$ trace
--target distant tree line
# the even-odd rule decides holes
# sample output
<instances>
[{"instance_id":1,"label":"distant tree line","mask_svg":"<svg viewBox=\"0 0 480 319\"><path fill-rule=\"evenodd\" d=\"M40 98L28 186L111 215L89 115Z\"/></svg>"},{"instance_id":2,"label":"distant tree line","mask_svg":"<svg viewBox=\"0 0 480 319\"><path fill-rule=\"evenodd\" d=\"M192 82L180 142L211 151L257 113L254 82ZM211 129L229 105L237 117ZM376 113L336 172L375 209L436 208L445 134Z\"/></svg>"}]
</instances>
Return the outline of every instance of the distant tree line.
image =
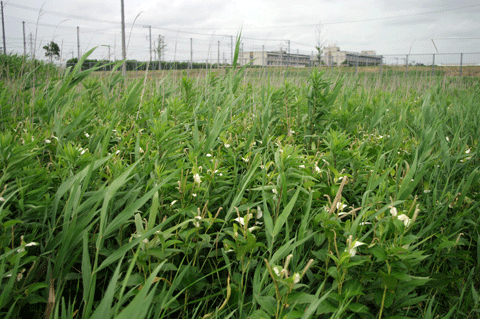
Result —
<instances>
[{"instance_id":1,"label":"distant tree line","mask_svg":"<svg viewBox=\"0 0 480 319\"><path fill-rule=\"evenodd\" d=\"M126 60L126 70L129 71L142 70L146 70L148 64L149 70L170 70L175 69L180 70L192 68L193 69L217 68L217 64L209 63L199 63L193 62L190 68L190 62L170 62L162 61L160 66L158 61L153 61L149 64L146 62L134 60ZM82 65L82 70L90 69L96 66L105 66L101 68L100 67L99 71L108 70L106 71L113 69L115 63L114 61L91 59L86 59ZM67 66L75 66L78 62L78 58L74 58L67 60Z\"/></svg>"}]
</instances>

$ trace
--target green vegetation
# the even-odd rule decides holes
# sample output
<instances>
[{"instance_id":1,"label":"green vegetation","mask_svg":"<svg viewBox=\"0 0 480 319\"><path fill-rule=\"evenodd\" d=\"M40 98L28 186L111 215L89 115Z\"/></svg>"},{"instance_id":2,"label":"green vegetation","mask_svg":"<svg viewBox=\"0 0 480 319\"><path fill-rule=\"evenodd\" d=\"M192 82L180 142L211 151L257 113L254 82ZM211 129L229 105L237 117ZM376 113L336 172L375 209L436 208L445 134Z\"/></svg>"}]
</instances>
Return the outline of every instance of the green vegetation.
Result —
<instances>
[{"instance_id":1,"label":"green vegetation","mask_svg":"<svg viewBox=\"0 0 480 319\"><path fill-rule=\"evenodd\" d=\"M80 70L86 54L76 67L34 78L33 66L10 56L5 63L26 71L19 76L3 72L0 84L0 312L2 318L432 318L477 318L480 310L480 258L479 169L480 86L477 79L364 74L344 76L310 70L273 72L235 68L196 77L170 72L160 78L122 79L117 65L105 76L94 75L94 69Z\"/></svg>"},{"instance_id":2,"label":"green vegetation","mask_svg":"<svg viewBox=\"0 0 480 319\"><path fill-rule=\"evenodd\" d=\"M126 60L126 71L137 71L149 69L150 70L177 70L196 69L217 68L217 64L209 63L203 63L193 62L190 67L190 62L179 62L153 61L150 63L134 60ZM102 65L102 68L96 69L99 71L108 70L108 71L112 70L113 66L112 62L107 60L85 59L82 64L82 71L96 66ZM78 62L78 58L74 58L67 60L67 66L75 66Z\"/></svg>"},{"instance_id":3,"label":"green vegetation","mask_svg":"<svg viewBox=\"0 0 480 319\"><path fill-rule=\"evenodd\" d=\"M52 62L54 58L58 60L60 57L60 50L59 45L52 41L49 44L44 46L43 48L45 51L45 56L48 57L50 62Z\"/></svg>"}]
</instances>

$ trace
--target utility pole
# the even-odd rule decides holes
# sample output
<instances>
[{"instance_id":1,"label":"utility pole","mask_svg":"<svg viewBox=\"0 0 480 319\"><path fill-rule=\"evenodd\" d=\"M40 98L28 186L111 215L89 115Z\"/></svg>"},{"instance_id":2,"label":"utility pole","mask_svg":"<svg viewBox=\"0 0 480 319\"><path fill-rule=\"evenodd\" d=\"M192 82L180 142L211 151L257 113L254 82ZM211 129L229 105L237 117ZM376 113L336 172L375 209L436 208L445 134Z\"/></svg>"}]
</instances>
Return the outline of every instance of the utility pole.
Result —
<instances>
[{"instance_id":1,"label":"utility pole","mask_svg":"<svg viewBox=\"0 0 480 319\"><path fill-rule=\"evenodd\" d=\"M79 28L77 25L77 55L79 61L80 59L80 45L79 32Z\"/></svg>"},{"instance_id":2,"label":"utility pole","mask_svg":"<svg viewBox=\"0 0 480 319\"><path fill-rule=\"evenodd\" d=\"M157 52L159 64L158 69L161 70L162 68L162 58L163 48L162 50ZM163 45L162 37L163 36L159 35L158 43L158 47L162 47L160 46Z\"/></svg>"},{"instance_id":3,"label":"utility pole","mask_svg":"<svg viewBox=\"0 0 480 319\"><path fill-rule=\"evenodd\" d=\"M158 49L155 49L155 51L157 54L158 68L159 72L162 68L162 66L161 64L162 58L160 54L161 53L156 50ZM158 38L158 43L153 42L153 46L156 48L158 48L159 45L160 47L160 39L161 35L158 36L159 40Z\"/></svg>"},{"instance_id":4,"label":"utility pole","mask_svg":"<svg viewBox=\"0 0 480 319\"><path fill-rule=\"evenodd\" d=\"M150 64L152 61L152 44L151 29L151 25L144 25L143 28L149 28L149 33L150 49Z\"/></svg>"},{"instance_id":5,"label":"utility pole","mask_svg":"<svg viewBox=\"0 0 480 319\"><path fill-rule=\"evenodd\" d=\"M126 74L126 53L125 34L125 24L124 5L124 0L121 0L121 12L122 36L122 57L123 61L122 68L122 76L125 76Z\"/></svg>"},{"instance_id":6,"label":"utility pole","mask_svg":"<svg viewBox=\"0 0 480 319\"><path fill-rule=\"evenodd\" d=\"M193 67L193 38L190 38L190 69L194 68Z\"/></svg>"},{"instance_id":7,"label":"utility pole","mask_svg":"<svg viewBox=\"0 0 480 319\"><path fill-rule=\"evenodd\" d=\"M355 68L355 74L357 77L358 73L358 53L356 53Z\"/></svg>"},{"instance_id":8,"label":"utility pole","mask_svg":"<svg viewBox=\"0 0 480 319\"><path fill-rule=\"evenodd\" d=\"M287 40L288 44L288 48L287 61L287 67L289 66L290 62L290 40Z\"/></svg>"},{"instance_id":9,"label":"utility pole","mask_svg":"<svg viewBox=\"0 0 480 319\"><path fill-rule=\"evenodd\" d=\"M283 49L284 48L280 47L280 64L278 65L283 66Z\"/></svg>"},{"instance_id":10,"label":"utility pole","mask_svg":"<svg viewBox=\"0 0 480 319\"><path fill-rule=\"evenodd\" d=\"M25 27L25 21L22 21L23 27L23 36L24 52L24 56L28 55L26 53L26 42Z\"/></svg>"},{"instance_id":11,"label":"utility pole","mask_svg":"<svg viewBox=\"0 0 480 319\"><path fill-rule=\"evenodd\" d=\"M3 40L3 49L5 56L6 54L6 42L5 33L4 16L3 5L3 1L1 1L1 7L2 23Z\"/></svg>"},{"instance_id":12,"label":"utility pole","mask_svg":"<svg viewBox=\"0 0 480 319\"><path fill-rule=\"evenodd\" d=\"M33 58L34 55L33 50L33 36L31 32L30 33L30 54Z\"/></svg>"},{"instance_id":13,"label":"utility pole","mask_svg":"<svg viewBox=\"0 0 480 319\"><path fill-rule=\"evenodd\" d=\"M408 54L406 55L405 64L405 76L409 75L408 74Z\"/></svg>"},{"instance_id":14,"label":"utility pole","mask_svg":"<svg viewBox=\"0 0 480 319\"><path fill-rule=\"evenodd\" d=\"M244 50L244 45L242 41L241 45L240 60L240 66L243 66Z\"/></svg>"},{"instance_id":15,"label":"utility pole","mask_svg":"<svg viewBox=\"0 0 480 319\"><path fill-rule=\"evenodd\" d=\"M435 54L433 54L432 69L432 77L434 75L435 69Z\"/></svg>"},{"instance_id":16,"label":"utility pole","mask_svg":"<svg viewBox=\"0 0 480 319\"><path fill-rule=\"evenodd\" d=\"M218 41L218 48L217 63L217 69L221 68L220 67L220 41Z\"/></svg>"},{"instance_id":17,"label":"utility pole","mask_svg":"<svg viewBox=\"0 0 480 319\"><path fill-rule=\"evenodd\" d=\"M262 66L266 66L265 55L265 47L266 46L262 45Z\"/></svg>"},{"instance_id":18,"label":"utility pole","mask_svg":"<svg viewBox=\"0 0 480 319\"><path fill-rule=\"evenodd\" d=\"M460 56L460 76L464 75L463 74L462 70L463 62L463 53L461 53Z\"/></svg>"}]
</instances>

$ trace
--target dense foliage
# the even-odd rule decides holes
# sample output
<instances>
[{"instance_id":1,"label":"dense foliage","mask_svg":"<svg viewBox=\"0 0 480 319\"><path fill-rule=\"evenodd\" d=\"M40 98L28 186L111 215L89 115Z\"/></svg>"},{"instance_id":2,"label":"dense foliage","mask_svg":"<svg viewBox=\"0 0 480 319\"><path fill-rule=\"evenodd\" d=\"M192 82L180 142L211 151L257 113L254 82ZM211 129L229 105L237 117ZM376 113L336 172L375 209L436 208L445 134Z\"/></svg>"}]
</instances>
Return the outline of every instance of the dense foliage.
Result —
<instances>
[{"instance_id":1,"label":"dense foliage","mask_svg":"<svg viewBox=\"0 0 480 319\"><path fill-rule=\"evenodd\" d=\"M218 64L209 63L205 63L178 61L169 62L165 61L153 61L149 63L141 61L133 60L127 60L125 64L127 71L132 71L136 70L139 71L148 69L151 70L174 70L197 69L216 68ZM97 70L105 70L105 69L109 71L113 69L112 61L105 60L89 59L85 59L82 64L82 70L84 70L98 66L102 66L103 67ZM66 61L67 66L75 66L78 62L78 58L73 58Z\"/></svg>"},{"instance_id":2,"label":"dense foliage","mask_svg":"<svg viewBox=\"0 0 480 319\"><path fill-rule=\"evenodd\" d=\"M479 168L480 86L477 79L365 75L340 77L310 70L308 76L255 70L252 76L243 68L197 77L170 72L151 79L123 79L116 70L104 78L93 75L93 69L81 71L82 62L40 82L24 77L2 77L0 85L1 124L0 137L0 309L3 318L313 318L476 318L480 310L480 259Z\"/></svg>"},{"instance_id":3,"label":"dense foliage","mask_svg":"<svg viewBox=\"0 0 480 319\"><path fill-rule=\"evenodd\" d=\"M4 83L10 80L21 78L20 82L30 81L28 82L32 84L37 80L41 80L44 84L46 77L57 73L58 69L51 63L46 63L43 61L26 59L26 57L15 54L0 54L0 78Z\"/></svg>"}]
</instances>

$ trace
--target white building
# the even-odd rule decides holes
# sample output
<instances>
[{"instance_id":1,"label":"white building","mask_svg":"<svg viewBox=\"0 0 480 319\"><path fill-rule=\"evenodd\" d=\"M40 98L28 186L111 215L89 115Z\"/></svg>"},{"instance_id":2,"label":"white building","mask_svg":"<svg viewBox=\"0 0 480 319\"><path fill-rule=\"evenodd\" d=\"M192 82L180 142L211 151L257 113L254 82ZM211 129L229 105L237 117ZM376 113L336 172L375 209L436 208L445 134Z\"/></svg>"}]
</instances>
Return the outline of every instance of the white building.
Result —
<instances>
[{"instance_id":1,"label":"white building","mask_svg":"<svg viewBox=\"0 0 480 319\"><path fill-rule=\"evenodd\" d=\"M289 54L282 50L278 51L249 51L239 52L239 64L244 65L249 64L255 66L273 66L271 67L279 66L302 67L306 67L310 65L310 56L302 54Z\"/></svg>"},{"instance_id":2,"label":"white building","mask_svg":"<svg viewBox=\"0 0 480 319\"><path fill-rule=\"evenodd\" d=\"M363 66L374 65L380 65L382 62L382 56L378 56L375 51L371 50L367 51L361 51L361 53L344 51L340 51L340 48L334 45L329 46L324 48L324 53L322 57L322 61L325 65L332 66L349 65L347 66L359 65Z\"/></svg>"},{"instance_id":3,"label":"white building","mask_svg":"<svg viewBox=\"0 0 480 319\"><path fill-rule=\"evenodd\" d=\"M247 51L239 52L239 64L243 66L248 64L254 66L259 66L282 67L287 66L296 67L306 67L316 65L318 65L318 58L316 55L294 54L289 54L285 51L281 50L279 51ZM329 66L339 66L344 65L349 66L360 65L358 66L379 65L382 63L382 56L376 55L376 52L372 50L366 51L361 51L361 53L354 52L340 51L340 48L334 45L329 46L324 48L321 58L321 64Z\"/></svg>"}]
</instances>

